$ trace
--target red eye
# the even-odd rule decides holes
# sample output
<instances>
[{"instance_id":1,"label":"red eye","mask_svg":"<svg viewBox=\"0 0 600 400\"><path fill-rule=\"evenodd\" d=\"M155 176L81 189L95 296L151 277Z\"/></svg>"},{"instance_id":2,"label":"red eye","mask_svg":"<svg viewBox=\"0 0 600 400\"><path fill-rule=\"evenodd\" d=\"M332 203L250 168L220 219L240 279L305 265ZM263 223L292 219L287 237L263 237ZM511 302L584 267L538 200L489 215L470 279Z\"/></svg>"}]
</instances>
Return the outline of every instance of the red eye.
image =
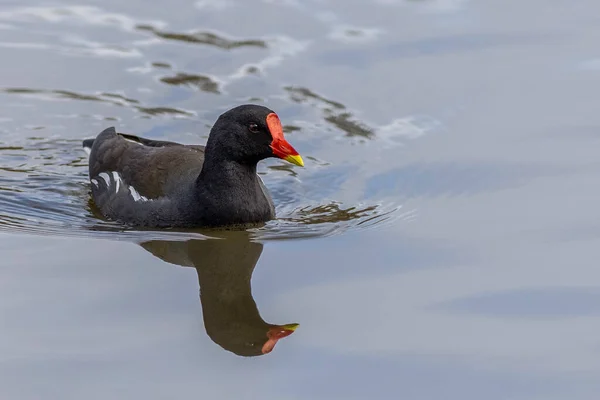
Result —
<instances>
[{"instance_id":1,"label":"red eye","mask_svg":"<svg viewBox=\"0 0 600 400\"><path fill-rule=\"evenodd\" d=\"M248 129L253 133L257 133L259 132L259 128L257 124L253 123L251 123L250 125L249 123Z\"/></svg>"}]
</instances>

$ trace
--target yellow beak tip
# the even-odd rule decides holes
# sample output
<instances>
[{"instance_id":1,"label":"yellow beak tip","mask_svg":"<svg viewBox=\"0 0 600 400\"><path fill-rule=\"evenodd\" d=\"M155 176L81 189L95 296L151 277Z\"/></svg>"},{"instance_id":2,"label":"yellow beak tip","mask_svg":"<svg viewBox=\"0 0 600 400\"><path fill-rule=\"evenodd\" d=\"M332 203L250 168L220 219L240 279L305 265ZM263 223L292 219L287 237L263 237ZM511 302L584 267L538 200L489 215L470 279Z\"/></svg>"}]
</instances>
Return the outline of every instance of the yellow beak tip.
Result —
<instances>
[{"instance_id":1,"label":"yellow beak tip","mask_svg":"<svg viewBox=\"0 0 600 400\"><path fill-rule=\"evenodd\" d=\"M302 167L304 167L304 163L302 157L299 155L291 155L287 156L283 159L295 165Z\"/></svg>"},{"instance_id":2,"label":"yellow beak tip","mask_svg":"<svg viewBox=\"0 0 600 400\"><path fill-rule=\"evenodd\" d=\"M299 326L299 324L295 323L291 324L283 325L283 328L287 330L295 331Z\"/></svg>"}]
</instances>

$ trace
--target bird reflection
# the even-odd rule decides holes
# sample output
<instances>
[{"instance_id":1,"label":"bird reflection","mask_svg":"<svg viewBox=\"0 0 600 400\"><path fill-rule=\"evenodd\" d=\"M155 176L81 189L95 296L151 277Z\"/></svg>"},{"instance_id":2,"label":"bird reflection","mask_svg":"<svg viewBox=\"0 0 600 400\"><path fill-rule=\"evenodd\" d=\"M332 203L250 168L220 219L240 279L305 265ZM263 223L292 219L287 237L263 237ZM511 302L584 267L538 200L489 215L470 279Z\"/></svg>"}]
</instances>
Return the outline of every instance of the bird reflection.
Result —
<instances>
[{"instance_id":1,"label":"bird reflection","mask_svg":"<svg viewBox=\"0 0 600 400\"><path fill-rule=\"evenodd\" d=\"M251 293L251 276L262 252L263 244L251 241L248 232L219 232L216 239L177 241L155 240L139 244L155 256L169 263L184 266L194 267L197 272L200 289L200 298L206 332L212 340L226 350L241 356L258 356L270 353L279 340L293 333L299 324L276 325L265 322L261 317Z\"/></svg>"}]
</instances>

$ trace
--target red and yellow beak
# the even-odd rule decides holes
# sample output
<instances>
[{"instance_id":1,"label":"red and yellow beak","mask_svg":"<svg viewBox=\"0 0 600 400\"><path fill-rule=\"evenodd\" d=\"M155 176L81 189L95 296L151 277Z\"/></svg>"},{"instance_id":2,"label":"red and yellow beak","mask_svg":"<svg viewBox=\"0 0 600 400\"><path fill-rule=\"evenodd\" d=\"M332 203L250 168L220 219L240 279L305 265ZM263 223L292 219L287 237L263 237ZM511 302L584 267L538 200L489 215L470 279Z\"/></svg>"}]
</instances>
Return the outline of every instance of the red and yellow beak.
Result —
<instances>
[{"instance_id":1,"label":"red and yellow beak","mask_svg":"<svg viewBox=\"0 0 600 400\"><path fill-rule=\"evenodd\" d=\"M270 328L267 333L268 339L262 348L262 353L267 354L271 352L279 340L292 334L296 330L299 324L295 323L290 324L282 325L275 325Z\"/></svg>"},{"instance_id":2,"label":"red and yellow beak","mask_svg":"<svg viewBox=\"0 0 600 400\"><path fill-rule=\"evenodd\" d=\"M283 129L279 117L274 113L270 113L266 119L267 125L273 139L270 146L275 156L285 160L293 164L303 167L304 165L302 157L298 153L283 136Z\"/></svg>"}]
</instances>

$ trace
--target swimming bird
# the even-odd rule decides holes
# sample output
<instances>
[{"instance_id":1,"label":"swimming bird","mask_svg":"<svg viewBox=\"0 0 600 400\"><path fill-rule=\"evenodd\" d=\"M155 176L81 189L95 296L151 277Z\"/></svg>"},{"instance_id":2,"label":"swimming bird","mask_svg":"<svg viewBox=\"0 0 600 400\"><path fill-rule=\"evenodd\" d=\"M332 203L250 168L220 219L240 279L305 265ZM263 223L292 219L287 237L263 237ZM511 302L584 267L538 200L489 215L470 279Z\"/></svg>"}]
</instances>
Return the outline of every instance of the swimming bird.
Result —
<instances>
[{"instance_id":1,"label":"swimming bird","mask_svg":"<svg viewBox=\"0 0 600 400\"><path fill-rule=\"evenodd\" d=\"M258 105L247 104L235 107L221 114L211 129L206 145L185 145L173 142L154 140L117 132L114 127L107 128L94 139L83 140L83 147L89 154L89 175L93 200L103 217L130 225L159 228L172 227L215 227L259 224L275 218L275 209L271 196L257 173L257 162L270 157L277 157L299 166L304 166L302 158L284 137L282 125L278 116L272 109Z\"/></svg>"}]
</instances>

